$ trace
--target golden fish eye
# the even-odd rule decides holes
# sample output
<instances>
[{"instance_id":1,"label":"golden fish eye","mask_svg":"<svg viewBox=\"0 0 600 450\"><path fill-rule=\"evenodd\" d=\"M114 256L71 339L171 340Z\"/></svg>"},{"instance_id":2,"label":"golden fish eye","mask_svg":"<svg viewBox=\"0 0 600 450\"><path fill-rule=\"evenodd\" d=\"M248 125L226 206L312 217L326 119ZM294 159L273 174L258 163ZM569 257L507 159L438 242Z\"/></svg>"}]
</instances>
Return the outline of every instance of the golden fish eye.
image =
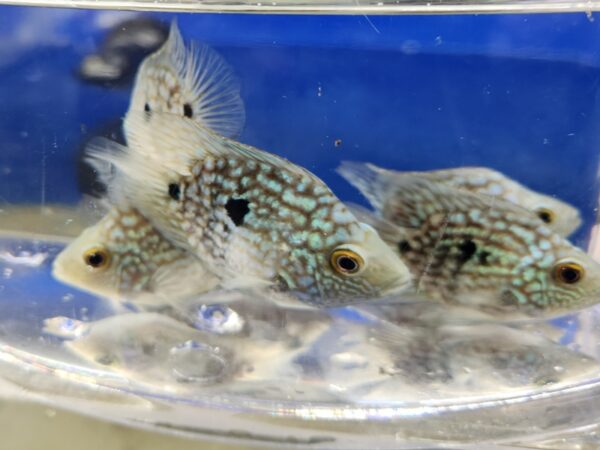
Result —
<instances>
[{"instance_id":1,"label":"golden fish eye","mask_svg":"<svg viewBox=\"0 0 600 450\"><path fill-rule=\"evenodd\" d=\"M99 247L95 247L86 251L83 256L85 264L90 267L94 269L104 269L109 266L110 260L110 256L108 252L105 248Z\"/></svg>"},{"instance_id":2,"label":"golden fish eye","mask_svg":"<svg viewBox=\"0 0 600 450\"><path fill-rule=\"evenodd\" d=\"M555 219L555 216L554 212L546 208L537 208L536 213L537 215L544 223L549 224L553 223Z\"/></svg>"},{"instance_id":3,"label":"golden fish eye","mask_svg":"<svg viewBox=\"0 0 600 450\"><path fill-rule=\"evenodd\" d=\"M363 258L353 251L348 249L339 249L333 251L330 257L330 262L333 269L338 273L344 275L356 275L365 266Z\"/></svg>"},{"instance_id":4,"label":"golden fish eye","mask_svg":"<svg viewBox=\"0 0 600 450\"><path fill-rule=\"evenodd\" d=\"M582 266L576 263L568 262L557 264L554 268L554 278L558 281L565 284L574 284L580 281L583 277L585 272Z\"/></svg>"}]
</instances>

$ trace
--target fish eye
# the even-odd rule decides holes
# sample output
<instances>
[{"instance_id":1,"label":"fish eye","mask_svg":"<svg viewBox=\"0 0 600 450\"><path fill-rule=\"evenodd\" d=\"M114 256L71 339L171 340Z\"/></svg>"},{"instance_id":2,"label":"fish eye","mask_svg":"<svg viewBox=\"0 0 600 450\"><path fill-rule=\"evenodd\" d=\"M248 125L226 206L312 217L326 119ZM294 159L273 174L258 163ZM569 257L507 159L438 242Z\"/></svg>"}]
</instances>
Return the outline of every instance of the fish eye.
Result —
<instances>
[{"instance_id":1,"label":"fish eye","mask_svg":"<svg viewBox=\"0 0 600 450\"><path fill-rule=\"evenodd\" d=\"M554 278L558 281L564 284L574 284L579 282L583 277L585 272L582 266L579 264L571 262L558 263L554 268Z\"/></svg>"},{"instance_id":2,"label":"fish eye","mask_svg":"<svg viewBox=\"0 0 600 450\"><path fill-rule=\"evenodd\" d=\"M544 223L549 224L553 223L555 219L555 216L554 212L546 208L537 208L536 213L537 215Z\"/></svg>"},{"instance_id":3,"label":"fish eye","mask_svg":"<svg viewBox=\"0 0 600 450\"><path fill-rule=\"evenodd\" d=\"M94 269L105 269L109 265L110 261L110 256L108 252L105 248L99 247L95 247L88 250L84 253L84 261L86 265Z\"/></svg>"},{"instance_id":4,"label":"fish eye","mask_svg":"<svg viewBox=\"0 0 600 450\"><path fill-rule=\"evenodd\" d=\"M363 258L353 251L348 249L338 249L333 251L330 257L330 262L333 270L342 275L356 275L364 268L365 264Z\"/></svg>"}]
</instances>

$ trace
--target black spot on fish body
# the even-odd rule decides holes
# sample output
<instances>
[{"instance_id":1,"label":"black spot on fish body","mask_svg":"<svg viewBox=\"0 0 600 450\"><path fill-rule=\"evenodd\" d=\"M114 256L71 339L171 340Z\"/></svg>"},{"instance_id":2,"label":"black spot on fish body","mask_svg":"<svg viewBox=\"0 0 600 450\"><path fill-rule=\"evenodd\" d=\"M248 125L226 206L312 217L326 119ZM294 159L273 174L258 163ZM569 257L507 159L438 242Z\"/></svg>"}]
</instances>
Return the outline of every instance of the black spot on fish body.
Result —
<instances>
[{"instance_id":1,"label":"black spot on fish body","mask_svg":"<svg viewBox=\"0 0 600 450\"><path fill-rule=\"evenodd\" d=\"M146 120L149 120L151 117L152 111L150 105L147 103L145 103L144 106L145 116Z\"/></svg>"},{"instance_id":2,"label":"black spot on fish body","mask_svg":"<svg viewBox=\"0 0 600 450\"><path fill-rule=\"evenodd\" d=\"M399 242L398 243L398 251L399 249L400 253L404 253L408 252L412 250L412 248L410 244L407 240L403 240Z\"/></svg>"},{"instance_id":3,"label":"black spot on fish body","mask_svg":"<svg viewBox=\"0 0 600 450\"><path fill-rule=\"evenodd\" d=\"M491 255L491 253L487 251L484 250L480 252L478 256L479 260L479 263L482 265L488 265L489 263L488 259Z\"/></svg>"},{"instance_id":4,"label":"black spot on fish body","mask_svg":"<svg viewBox=\"0 0 600 450\"><path fill-rule=\"evenodd\" d=\"M470 239L466 239L458 245L458 249L460 250L460 254L458 256L458 260L463 264L470 260L477 251L477 245Z\"/></svg>"},{"instance_id":5,"label":"black spot on fish body","mask_svg":"<svg viewBox=\"0 0 600 450\"><path fill-rule=\"evenodd\" d=\"M185 117L188 118L192 118L193 116L193 111L192 107L189 103L185 103L183 106L183 112Z\"/></svg>"},{"instance_id":6,"label":"black spot on fish body","mask_svg":"<svg viewBox=\"0 0 600 450\"><path fill-rule=\"evenodd\" d=\"M179 201L180 197L180 189L179 185L175 183L171 183L168 187L168 192L170 197L174 200Z\"/></svg>"},{"instance_id":7,"label":"black spot on fish body","mask_svg":"<svg viewBox=\"0 0 600 450\"><path fill-rule=\"evenodd\" d=\"M451 292L455 292L458 290L459 286L458 278L461 273L463 265L469 261L474 256L477 251L477 246L470 237L466 237L455 247L460 253L452 255L456 258L456 266L452 268L447 276L450 280L446 288Z\"/></svg>"},{"instance_id":8,"label":"black spot on fish body","mask_svg":"<svg viewBox=\"0 0 600 450\"><path fill-rule=\"evenodd\" d=\"M225 206L228 215L235 225L239 226L243 225L245 217L248 213L250 211L249 206L249 201L244 199L240 199L230 198L227 202Z\"/></svg>"}]
</instances>

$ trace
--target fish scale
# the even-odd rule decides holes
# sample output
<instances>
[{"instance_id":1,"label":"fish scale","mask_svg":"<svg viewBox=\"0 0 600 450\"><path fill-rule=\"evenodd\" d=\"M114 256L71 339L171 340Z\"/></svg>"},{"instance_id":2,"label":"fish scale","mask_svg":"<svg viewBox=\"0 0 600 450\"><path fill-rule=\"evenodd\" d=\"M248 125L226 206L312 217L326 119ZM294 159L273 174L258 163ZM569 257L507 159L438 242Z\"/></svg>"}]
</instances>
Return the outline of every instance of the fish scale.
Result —
<instances>
[{"instance_id":1,"label":"fish scale","mask_svg":"<svg viewBox=\"0 0 600 450\"><path fill-rule=\"evenodd\" d=\"M197 252L212 255L214 265L227 259L228 243L240 234L236 233L239 228L242 237L258 242L268 250L249 254L252 266L246 268L258 276L274 279L277 272L281 280L292 290L298 288L300 279L312 281L303 285L311 296L320 296L318 281L325 284L335 284L335 278L319 280L315 278L316 267L327 263L319 252L325 245L334 246L342 243L353 232L361 232L354 224L346 226L336 222L337 233L330 236L323 232L324 223L334 221L331 205L338 202L333 195L318 187L319 197L312 197L316 193L303 188L301 193L293 186L303 186L312 184L310 178L279 173L274 166L264 163L250 165L236 158L208 158L197 163L192 169L192 176L182 179L182 196L177 210L180 214L173 223L196 232L190 240ZM224 205L231 198L248 200L250 206L242 228L236 227L227 213ZM293 259L301 264L288 265L287 269L280 266L280 260L289 249L300 245L308 245L315 253L298 249L292 252ZM322 210L321 219L315 221L309 220L310 213L318 209ZM222 231L218 232L215 228L223 223ZM360 289L366 289L367 285L361 284Z\"/></svg>"},{"instance_id":2,"label":"fish scale","mask_svg":"<svg viewBox=\"0 0 600 450\"><path fill-rule=\"evenodd\" d=\"M555 315L597 302L600 294L600 266L587 255L547 227L531 212L505 200L455 189L419 176L374 170L369 165L346 163L338 170L348 181L359 189L375 207L379 217L357 209L356 213L360 218L373 224L386 242L396 250L409 267L415 279L415 289L428 297L452 304L469 305L500 316L520 315L533 316ZM582 275L581 279L572 284L562 281L555 273L570 264L576 264Z\"/></svg>"},{"instance_id":3,"label":"fish scale","mask_svg":"<svg viewBox=\"0 0 600 450\"><path fill-rule=\"evenodd\" d=\"M119 290L141 291L147 288L153 274L160 266L174 262L181 257L182 252L162 237L149 221L142 216L134 209L125 207L120 209L112 208L108 214L108 219L103 222L106 237L110 237L118 251L113 252L114 262L120 269L120 281Z\"/></svg>"}]
</instances>

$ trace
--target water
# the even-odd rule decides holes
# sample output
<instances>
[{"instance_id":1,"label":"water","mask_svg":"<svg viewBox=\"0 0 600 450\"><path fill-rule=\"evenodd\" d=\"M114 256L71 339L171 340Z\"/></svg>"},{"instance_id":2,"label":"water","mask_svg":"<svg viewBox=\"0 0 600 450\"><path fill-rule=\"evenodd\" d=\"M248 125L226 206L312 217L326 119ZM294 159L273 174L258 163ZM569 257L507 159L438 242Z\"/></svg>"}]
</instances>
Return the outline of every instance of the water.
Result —
<instances>
[{"instance_id":1,"label":"water","mask_svg":"<svg viewBox=\"0 0 600 450\"><path fill-rule=\"evenodd\" d=\"M134 50L116 50L103 40L120 22L137 18L139 13L1 6L0 15L0 138L0 371L9 393L19 386L40 402L155 430L268 445L325 448L438 448L461 441L476 448L505 448L518 444L548 448L575 448L579 429L586 445L595 445L587 431L597 427L599 386L598 317L594 308L546 322L464 323L470 317L434 304L340 308L327 311L283 309L243 295L233 301L223 292L208 293L189 306L187 313L165 309L141 312L57 282L51 275L51 263L64 245L100 216L81 204L83 196L99 189L81 160L85 142L98 133L118 138L120 121L128 106L133 69L144 53L163 38L172 13L144 13L159 22L143 22L154 32ZM596 239L600 65L596 51L600 28L593 15L435 16L266 16L177 14L183 36L213 45L240 77L247 118L241 141L286 157L321 177L343 201L367 204L334 170L342 160L360 160L399 170L421 170L478 165L492 167L534 189L567 201L579 209L584 220L571 242L597 256ZM102 68L103 83L82 76L81 63L94 55L104 62L86 69Z\"/></svg>"}]
</instances>

